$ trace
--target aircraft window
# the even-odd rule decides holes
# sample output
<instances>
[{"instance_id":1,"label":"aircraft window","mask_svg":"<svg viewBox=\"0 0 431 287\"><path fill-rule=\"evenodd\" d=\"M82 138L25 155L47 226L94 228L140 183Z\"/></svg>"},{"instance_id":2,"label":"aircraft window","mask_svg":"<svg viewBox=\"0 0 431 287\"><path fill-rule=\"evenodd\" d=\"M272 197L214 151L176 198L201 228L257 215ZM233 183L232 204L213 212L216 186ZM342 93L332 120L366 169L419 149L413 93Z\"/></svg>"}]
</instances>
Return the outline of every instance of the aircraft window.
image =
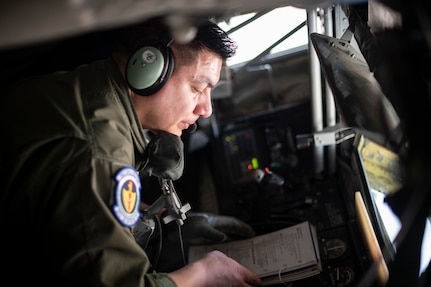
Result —
<instances>
[{"instance_id":1,"label":"aircraft window","mask_svg":"<svg viewBox=\"0 0 431 287\"><path fill-rule=\"evenodd\" d=\"M307 14L305 9L288 6L275 9L267 13L244 26L239 29L233 31L230 35L238 44L237 54L226 62L230 66L249 61L264 51L273 44L296 27L306 20ZM271 54L291 49L308 44L308 34L307 27L305 26L292 35L271 50ZM249 13L232 17L228 20L224 20L218 23L225 31L229 32L229 30L254 17L257 13Z\"/></svg>"}]
</instances>

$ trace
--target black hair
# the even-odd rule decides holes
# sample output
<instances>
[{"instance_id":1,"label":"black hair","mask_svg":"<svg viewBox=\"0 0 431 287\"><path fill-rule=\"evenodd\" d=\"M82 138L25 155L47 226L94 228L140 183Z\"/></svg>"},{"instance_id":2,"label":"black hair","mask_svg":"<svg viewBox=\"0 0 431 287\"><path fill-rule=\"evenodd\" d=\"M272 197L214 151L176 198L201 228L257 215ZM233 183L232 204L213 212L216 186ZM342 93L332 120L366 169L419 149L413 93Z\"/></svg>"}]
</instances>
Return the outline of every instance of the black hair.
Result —
<instances>
[{"instance_id":1,"label":"black hair","mask_svg":"<svg viewBox=\"0 0 431 287\"><path fill-rule=\"evenodd\" d=\"M198 26L198 31L196 36L190 44L193 48L200 49L205 48L205 47L219 55L224 59L230 58L235 55L237 49L237 45L235 41L229 37L230 36L215 23L209 20L204 23Z\"/></svg>"}]
</instances>

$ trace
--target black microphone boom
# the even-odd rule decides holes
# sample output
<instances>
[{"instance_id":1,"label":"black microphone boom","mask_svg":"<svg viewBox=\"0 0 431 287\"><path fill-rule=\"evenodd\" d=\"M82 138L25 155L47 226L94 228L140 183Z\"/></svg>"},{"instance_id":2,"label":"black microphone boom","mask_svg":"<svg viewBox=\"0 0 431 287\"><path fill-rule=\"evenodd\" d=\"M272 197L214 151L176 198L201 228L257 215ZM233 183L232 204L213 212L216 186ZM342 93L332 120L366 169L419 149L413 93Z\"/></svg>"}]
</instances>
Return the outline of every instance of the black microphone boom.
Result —
<instances>
[{"instance_id":1,"label":"black microphone boom","mask_svg":"<svg viewBox=\"0 0 431 287\"><path fill-rule=\"evenodd\" d=\"M189 133L194 133L197 129L197 125L196 123L192 123L194 124L190 125L188 129L185 130Z\"/></svg>"}]
</instances>

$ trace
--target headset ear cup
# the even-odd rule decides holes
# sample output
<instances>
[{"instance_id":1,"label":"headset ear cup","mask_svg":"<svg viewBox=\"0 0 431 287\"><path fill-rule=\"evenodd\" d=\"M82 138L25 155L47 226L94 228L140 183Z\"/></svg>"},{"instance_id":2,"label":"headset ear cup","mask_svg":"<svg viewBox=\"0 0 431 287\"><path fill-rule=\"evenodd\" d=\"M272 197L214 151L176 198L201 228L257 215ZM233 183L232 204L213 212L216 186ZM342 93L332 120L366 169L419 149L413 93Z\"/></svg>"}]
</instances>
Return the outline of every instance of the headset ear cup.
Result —
<instances>
[{"instance_id":1,"label":"headset ear cup","mask_svg":"<svg viewBox=\"0 0 431 287\"><path fill-rule=\"evenodd\" d=\"M174 67L174 60L172 52L170 48L163 45L149 45L140 48L130 57L126 68L126 80L132 91L141 96L148 96L153 94L160 90L164 86L171 75Z\"/></svg>"}]
</instances>

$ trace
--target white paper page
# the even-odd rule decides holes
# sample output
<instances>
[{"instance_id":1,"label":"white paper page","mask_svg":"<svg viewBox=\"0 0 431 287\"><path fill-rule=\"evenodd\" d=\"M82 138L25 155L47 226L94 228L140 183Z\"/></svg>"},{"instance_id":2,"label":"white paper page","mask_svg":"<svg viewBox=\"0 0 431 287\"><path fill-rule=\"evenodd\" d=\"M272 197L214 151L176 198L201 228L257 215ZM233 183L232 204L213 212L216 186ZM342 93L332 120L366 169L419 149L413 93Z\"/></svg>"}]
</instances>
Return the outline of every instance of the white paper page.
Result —
<instances>
[{"instance_id":1,"label":"white paper page","mask_svg":"<svg viewBox=\"0 0 431 287\"><path fill-rule=\"evenodd\" d=\"M229 242L221 244L197 246L190 247L189 252L189 262L192 262L207 252L216 249L222 251L228 256L236 260L241 264L253 271L259 276L262 277L279 273L281 268L281 273L317 264L318 262L315 247L313 243L310 226L308 222L304 222L297 225L273 232L248 239Z\"/></svg>"}]
</instances>

